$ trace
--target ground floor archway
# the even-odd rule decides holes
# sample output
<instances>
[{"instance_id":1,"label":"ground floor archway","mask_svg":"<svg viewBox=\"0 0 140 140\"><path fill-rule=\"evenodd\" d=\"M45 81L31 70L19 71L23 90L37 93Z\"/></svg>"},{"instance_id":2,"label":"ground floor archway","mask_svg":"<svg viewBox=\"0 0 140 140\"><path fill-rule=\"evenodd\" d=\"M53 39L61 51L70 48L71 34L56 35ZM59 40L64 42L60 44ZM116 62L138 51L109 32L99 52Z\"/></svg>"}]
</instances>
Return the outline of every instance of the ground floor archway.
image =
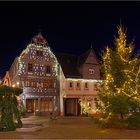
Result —
<instances>
[{"instance_id":1,"label":"ground floor archway","mask_svg":"<svg viewBox=\"0 0 140 140\"><path fill-rule=\"evenodd\" d=\"M80 116L82 114L81 111L81 107L79 102L79 98L64 98L64 115L67 116Z\"/></svg>"}]
</instances>

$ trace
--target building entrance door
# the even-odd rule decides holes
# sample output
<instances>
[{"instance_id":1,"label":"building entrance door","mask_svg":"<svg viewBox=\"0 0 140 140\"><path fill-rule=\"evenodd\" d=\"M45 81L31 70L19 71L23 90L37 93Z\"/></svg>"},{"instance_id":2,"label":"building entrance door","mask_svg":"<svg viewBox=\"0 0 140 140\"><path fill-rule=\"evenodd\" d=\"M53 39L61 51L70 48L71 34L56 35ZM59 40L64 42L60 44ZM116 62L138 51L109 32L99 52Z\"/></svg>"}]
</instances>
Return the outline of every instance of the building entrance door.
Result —
<instances>
[{"instance_id":1,"label":"building entrance door","mask_svg":"<svg viewBox=\"0 0 140 140\"><path fill-rule=\"evenodd\" d=\"M64 107L65 111L63 112L65 112L65 116L77 116L81 115L81 107L78 101L78 98L68 98L64 99Z\"/></svg>"},{"instance_id":2,"label":"building entrance door","mask_svg":"<svg viewBox=\"0 0 140 140\"><path fill-rule=\"evenodd\" d=\"M49 97L47 98L42 98L41 101L41 112L52 112L54 107L53 104L53 98Z\"/></svg>"},{"instance_id":3,"label":"building entrance door","mask_svg":"<svg viewBox=\"0 0 140 140\"><path fill-rule=\"evenodd\" d=\"M26 111L29 113L33 113L37 111L38 111L38 99L37 98L35 99L26 99Z\"/></svg>"},{"instance_id":4,"label":"building entrance door","mask_svg":"<svg viewBox=\"0 0 140 140\"><path fill-rule=\"evenodd\" d=\"M26 99L26 109L27 113L32 113L43 112L41 113L46 112L47 113L52 112L54 107L53 102L53 98L52 97L48 98L50 97L46 98L41 98L41 100L38 100L38 98L30 99Z\"/></svg>"}]
</instances>

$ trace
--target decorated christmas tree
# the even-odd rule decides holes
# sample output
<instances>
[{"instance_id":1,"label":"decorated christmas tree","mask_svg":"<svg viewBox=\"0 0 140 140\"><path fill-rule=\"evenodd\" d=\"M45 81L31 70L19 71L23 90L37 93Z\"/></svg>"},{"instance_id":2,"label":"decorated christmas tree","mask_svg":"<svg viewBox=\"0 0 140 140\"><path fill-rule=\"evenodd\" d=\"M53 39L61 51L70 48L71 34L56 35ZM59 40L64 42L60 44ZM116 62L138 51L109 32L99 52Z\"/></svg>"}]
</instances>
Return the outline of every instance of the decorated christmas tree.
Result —
<instances>
[{"instance_id":1,"label":"decorated christmas tree","mask_svg":"<svg viewBox=\"0 0 140 140\"><path fill-rule=\"evenodd\" d=\"M97 107L101 112L102 116L99 120L104 123L107 126L117 125L113 123L116 122L119 124L125 123L127 126L133 124L131 123L135 124L133 119L131 118L138 118L140 110L140 72L139 57L133 53L134 49L133 41L132 43L127 43L126 33L121 25L118 28L118 34L116 38L115 39L115 46L116 47L112 48L107 47L106 49L103 53L102 59L103 59L102 69L103 73L103 79L104 77L103 83L99 91L99 102L97 103ZM136 120L140 122L140 117L139 120Z\"/></svg>"}]
</instances>

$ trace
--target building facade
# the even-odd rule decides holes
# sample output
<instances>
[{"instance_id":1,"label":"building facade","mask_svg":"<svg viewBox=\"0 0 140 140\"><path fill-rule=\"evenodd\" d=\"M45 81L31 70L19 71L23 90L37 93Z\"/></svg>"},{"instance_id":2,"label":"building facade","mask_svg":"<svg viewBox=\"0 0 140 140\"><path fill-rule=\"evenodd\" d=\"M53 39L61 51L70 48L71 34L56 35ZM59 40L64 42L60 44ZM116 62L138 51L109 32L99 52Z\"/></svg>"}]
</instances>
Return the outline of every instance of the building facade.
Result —
<instances>
[{"instance_id":1,"label":"building facade","mask_svg":"<svg viewBox=\"0 0 140 140\"><path fill-rule=\"evenodd\" d=\"M85 101L87 105L88 106L92 108L92 110L88 110L89 115L90 114L94 114L96 109L95 104L98 98L97 91L97 89L102 80L99 79L101 79L100 74L100 68L99 61L96 57L94 50L92 48L83 54L79 56L70 55L66 54L56 54L57 59L61 67L60 68L60 107L61 115L70 116L79 116L83 115L83 109L81 106L81 102Z\"/></svg>"},{"instance_id":2,"label":"building facade","mask_svg":"<svg viewBox=\"0 0 140 140\"><path fill-rule=\"evenodd\" d=\"M18 86L22 88L23 88L23 93L21 97L22 100L25 107L26 107L26 111L32 113L37 114L41 112L43 114L47 114L51 112L59 112L59 108L56 106L59 106L59 78L58 74L59 70L59 65L55 56L51 51L49 47L47 42L41 34L40 32L38 35L32 38L31 43L27 46L25 50L23 50L19 57L15 58L15 59L9 71L7 72L3 82L4 84L8 84L8 82L10 86Z\"/></svg>"},{"instance_id":3,"label":"building facade","mask_svg":"<svg viewBox=\"0 0 140 140\"><path fill-rule=\"evenodd\" d=\"M49 114L52 112L58 115L73 116L79 116L83 114L83 110L80 104L84 99L90 107L95 108L95 102L97 99L97 92L96 88L101 81L100 78L99 62L96 56L94 51L92 48L83 54L79 56L72 55L68 54L58 53L53 53L50 48L45 38L40 33L33 37L31 41L27 46L25 50L23 50L19 57L16 57L10 69L6 73L5 77L3 79L2 83L11 86L17 86L23 88L23 92L20 98L25 106L28 113L39 114ZM93 114L93 109L89 113Z\"/></svg>"}]
</instances>

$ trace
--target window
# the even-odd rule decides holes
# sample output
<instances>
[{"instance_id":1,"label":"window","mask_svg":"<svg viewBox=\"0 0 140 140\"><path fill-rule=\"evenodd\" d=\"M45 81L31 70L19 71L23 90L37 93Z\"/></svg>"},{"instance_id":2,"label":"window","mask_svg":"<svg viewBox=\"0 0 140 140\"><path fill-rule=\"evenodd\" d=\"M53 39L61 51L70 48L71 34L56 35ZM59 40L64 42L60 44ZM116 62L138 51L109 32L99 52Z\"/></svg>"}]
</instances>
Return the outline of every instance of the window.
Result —
<instances>
[{"instance_id":1,"label":"window","mask_svg":"<svg viewBox=\"0 0 140 140\"><path fill-rule=\"evenodd\" d=\"M45 81L44 80L43 87L48 87L48 83L49 82Z\"/></svg>"},{"instance_id":2,"label":"window","mask_svg":"<svg viewBox=\"0 0 140 140\"><path fill-rule=\"evenodd\" d=\"M85 89L89 88L88 87L88 83L86 81L85 85Z\"/></svg>"},{"instance_id":3,"label":"window","mask_svg":"<svg viewBox=\"0 0 140 140\"><path fill-rule=\"evenodd\" d=\"M70 88L74 87L73 86L72 82L70 82L69 85Z\"/></svg>"},{"instance_id":4,"label":"window","mask_svg":"<svg viewBox=\"0 0 140 140\"><path fill-rule=\"evenodd\" d=\"M54 80L50 80L52 79L48 80L50 79L47 80L43 82L43 87L50 88L54 88Z\"/></svg>"},{"instance_id":5,"label":"window","mask_svg":"<svg viewBox=\"0 0 140 140\"><path fill-rule=\"evenodd\" d=\"M54 88L54 81L53 80L49 80L49 88Z\"/></svg>"},{"instance_id":6,"label":"window","mask_svg":"<svg viewBox=\"0 0 140 140\"><path fill-rule=\"evenodd\" d=\"M43 56L43 52L39 50L37 50L36 53L37 56Z\"/></svg>"},{"instance_id":7,"label":"window","mask_svg":"<svg viewBox=\"0 0 140 140\"><path fill-rule=\"evenodd\" d=\"M100 87L100 83L95 83L94 86L94 90L97 91L98 91Z\"/></svg>"},{"instance_id":8,"label":"window","mask_svg":"<svg viewBox=\"0 0 140 140\"><path fill-rule=\"evenodd\" d=\"M30 82L29 81L25 81L25 87L29 87L30 86Z\"/></svg>"},{"instance_id":9,"label":"window","mask_svg":"<svg viewBox=\"0 0 140 140\"><path fill-rule=\"evenodd\" d=\"M70 85L68 86L69 90L73 90L73 82L72 81L68 83Z\"/></svg>"},{"instance_id":10,"label":"window","mask_svg":"<svg viewBox=\"0 0 140 140\"><path fill-rule=\"evenodd\" d=\"M36 87L36 82L35 81L31 81L31 87Z\"/></svg>"},{"instance_id":11,"label":"window","mask_svg":"<svg viewBox=\"0 0 140 140\"><path fill-rule=\"evenodd\" d=\"M80 90L80 83L78 81L76 85L76 90Z\"/></svg>"},{"instance_id":12,"label":"window","mask_svg":"<svg viewBox=\"0 0 140 140\"><path fill-rule=\"evenodd\" d=\"M77 83L77 88L80 88L80 83Z\"/></svg>"},{"instance_id":13,"label":"window","mask_svg":"<svg viewBox=\"0 0 140 140\"><path fill-rule=\"evenodd\" d=\"M49 74L51 73L51 70L50 66L46 66L46 73Z\"/></svg>"},{"instance_id":14,"label":"window","mask_svg":"<svg viewBox=\"0 0 140 140\"><path fill-rule=\"evenodd\" d=\"M33 64L30 64L29 62L28 67L28 72L32 72L33 70Z\"/></svg>"},{"instance_id":15,"label":"window","mask_svg":"<svg viewBox=\"0 0 140 140\"><path fill-rule=\"evenodd\" d=\"M53 108L53 99L52 98L48 98L46 102L46 111L48 111L52 112Z\"/></svg>"},{"instance_id":16,"label":"window","mask_svg":"<svg viewBox=\"0 0 140 140\"><path fill-rule=\"evenodd\" d=\"M87 103L88 107L91 107L91 102L88 101Z\"/></svg>"},{"instance_id":17,"label":"window","mask_svg":"<svg viewBox=\"0 0 140 140\"><path fill-rule=\"evenodd\" d=\"M89 69L89 74L93 75L94 73L94 69L92 68Z\"/></svg>"},{"instance_id":18,"label":"window","mask_svg":"<svg viewBox=\"0 0 140 140\"><path fill-rule=\"evenodd\" d=\"M95 96L94 101L95 102L99 101Z\"/></svg>"}]
</instances>

